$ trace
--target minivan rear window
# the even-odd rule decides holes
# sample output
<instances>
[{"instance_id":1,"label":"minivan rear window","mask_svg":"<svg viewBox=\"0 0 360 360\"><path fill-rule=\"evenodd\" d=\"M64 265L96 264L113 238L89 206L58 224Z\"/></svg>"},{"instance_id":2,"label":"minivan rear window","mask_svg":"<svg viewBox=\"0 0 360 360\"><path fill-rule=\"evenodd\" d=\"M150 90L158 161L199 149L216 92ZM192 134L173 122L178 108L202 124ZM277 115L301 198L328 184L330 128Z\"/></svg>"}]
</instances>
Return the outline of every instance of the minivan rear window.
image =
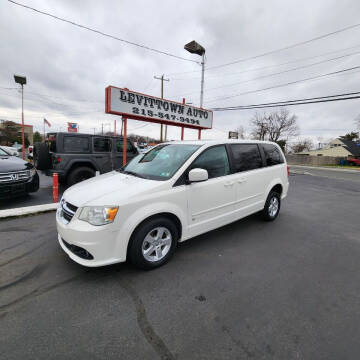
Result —
<instances>
[{"instance_id":1,"label":"minivan rear window","mask_svg":"<svg viewBox=\"0 0 360 360\"><path fill-rule=\"evenodd\" d=\"M89 152L89 137L77 136L64 136L64 151L67 152Z\"/></svg>"},{"instance_id":2,"label":"minivan rear window","mask_svg":"<svg viewBox=\"0 0 360 360\"><path fill-rule=\"evenodd\" d=\"M284 160L278 149L275 145L267 144L262 144L264 150L265 156L266 165L269 166L277 165L280 164L284 163Z\"/></svg>"},{"instance_id":3,"label":"minivan rear window","mask_svg":"<svg viewBox=\"0 0 360 360\"><path fill-rule=\"evenodd\" d=\"M262 159L260 154L259 149L257 144L231 144L230 147L233 155L235 170L237 172L246 171L256 169L262 167Z\"/></svg>"}]
</instances>

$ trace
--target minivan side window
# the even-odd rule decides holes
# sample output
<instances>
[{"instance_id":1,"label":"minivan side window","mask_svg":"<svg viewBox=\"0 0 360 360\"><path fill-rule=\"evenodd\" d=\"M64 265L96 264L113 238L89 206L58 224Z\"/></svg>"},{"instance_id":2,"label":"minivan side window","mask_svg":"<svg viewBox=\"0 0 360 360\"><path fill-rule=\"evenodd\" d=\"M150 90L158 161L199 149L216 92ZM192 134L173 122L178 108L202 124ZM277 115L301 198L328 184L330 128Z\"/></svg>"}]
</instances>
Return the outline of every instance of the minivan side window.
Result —
<instances>
[{"instance_id":1,"label":"minivan side window","mask_svg":"<svg viewBox=\"0 0 360 360\"><path fill-rule=\"evenodd\" d=\"M280 164L284 163L284 160L278 149L275 145L267 144L262 144L263 148L265 154L266 166L271 166Z\"/></svg>"},{"instance_id":2,"label":"minivan side window","mask_svg":"<svg viewBox=\"0 0 360 360\"><path fill-rule=\"evenodd\" d=\"M191 167L192 169L196 168L200 168L208 170L208 175L209 179L218 177L230 174L230 169L229 162L225 146L221 145L222 146L216 146L206 150L192 163Z\"/></svg>"},{"instance_id":3,"label":"minivan side window","mask_svg":"<svg viewBox=\"0 0 360 360\"><path fill-rule=\"evenodd\" d=\"M246 171L261 168L262 166L262 159L257 144L231 144L230 147L233 155L235 171L238 172Z\"/></svg>"},{"instance_id":4,"label":"minivan side window","mask_svg":"<svg viewBox=\"0 0 360 360\"><path fill-rule=\"evenodd\" d=\"M123 150L123 140L116 140L116 152L121 152L122 154ZM127 142L127 152L130 152L134 150L130 142L128 140Z\"/></svg>"},{"instance_id":5,"label":"minivan side window","mask_svg":"<svg viewBox=\"0 0 360 360\"><path fill-rule=\"evenodd\" d=\"M63 142L64 150L66 152L74 152L72 153L81 152L89 152L89 137L81 136L66 136L65 134Z\"/></svg>"},{"instance_id":6,"label":"minivan side window","mask_svg":"<svg viewBox=\"0 0 360 360\"><path fill-rule=\"evenodd\" d=\"M110 152L111 150L110 139L104 138L94 138L94 151L97 152Z\"/></svg>"}]
</instances>

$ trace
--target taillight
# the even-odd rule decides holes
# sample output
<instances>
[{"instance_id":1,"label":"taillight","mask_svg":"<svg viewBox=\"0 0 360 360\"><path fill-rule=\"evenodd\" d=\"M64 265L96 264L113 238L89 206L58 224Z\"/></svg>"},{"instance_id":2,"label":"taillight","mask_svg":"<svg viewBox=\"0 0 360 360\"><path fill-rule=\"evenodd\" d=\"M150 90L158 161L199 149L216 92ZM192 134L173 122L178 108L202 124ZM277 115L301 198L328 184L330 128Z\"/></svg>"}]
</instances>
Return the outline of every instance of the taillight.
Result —
<instances>
[{"instance_id":1,"label":"taillight","mask_svg":"<svg viewBox=\"0 0 360 360\"><path fill-rule=\"evenodd\" d=\"M55 157L53 157L53 162L56 164L61 162L61 157L59 156Z\"/></svg>"},{"instance_id":2,"label":"taillight","mask_svg":"<svg viewBox=\"0 0 360 360\"><path fill-rule=\"evenodd\" d=\"M288 165L287 167L287 172L288 178L290 175L290 169Z\"/></svg>"}]
</instances>

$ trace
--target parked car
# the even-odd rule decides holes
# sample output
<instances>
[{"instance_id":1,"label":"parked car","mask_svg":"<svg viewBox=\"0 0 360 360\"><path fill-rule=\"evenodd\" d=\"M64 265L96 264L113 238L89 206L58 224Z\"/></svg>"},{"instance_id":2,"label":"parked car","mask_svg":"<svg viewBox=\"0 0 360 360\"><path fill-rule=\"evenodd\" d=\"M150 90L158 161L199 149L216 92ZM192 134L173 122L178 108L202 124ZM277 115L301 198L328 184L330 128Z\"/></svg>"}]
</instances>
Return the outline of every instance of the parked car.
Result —
<instances>
[{"instance_id":1,"label":"parked car","mask_svg":"<svg viewBox=\"0 0 360 360\"><path fill-rule=\"evenodd\" d=\"M33 151L34 165L39 170L46 170L47 174L51 175L56 172L59 176L60 182L67 182L68 185L73 185L79 182L95 176L97 170L102 174L122 167L123 157L123 137L118 137L104 136L74 133L52 133L48 135L46 142L40 143L35 143ZM128 161L138 155L138 151L129 139L127 142L127 159Z\"/></svg>"},{"instance_id":2,"label":"parked car","mask_svg":"<svg viewBox=\"0 0 360 360\"><path fill-rule=\"evenodd\" d=\"M8 198L35 192L39 189L39 177L35 168L33 165L17 157L11 155L0 147L0 198Z\"/></svg>"},{"instance_id":3,"label":"parked car","mask_svg":"<svg viewBox=\"0 0 360 360\"><path fill-rule=\"evenodd\" d=\"M74 261L86 266L100 266L129 260L140 268L150 269L164 264L174 253L177 243L238 220L246 216L260 211L265 220L272 221L278 216L282 199L286 197L288 190L288 168L283 154L278 144L256 141L228 141L205 141L173 142L160 144L145 154L140 154L121 169L83 182L71 187L64 193L56 216L57 222L58 240L62 248Z\"/></svg>"},{"instance_id":4,"label":"parked car","mask_svg":"<svg viewBox=\"0 0 360 360\"><path fill-rule=\"evenodd\" d=\"M12 156L17 156L19 155L18 150L17 148L6 146L0 146L0 149L3 149L4 151Z\"/></svg>"},{"instance_id":5,"label":"parked car","mask_svg":"<svg viewBox=\"0 0 360 360\"><path fill-rule=\"evenodd\" d=\"M348 160L347 158L347 162L349 165L360 166L360 159L353 158L349 158Z\"/></svg>"},{"instance_id":6,"label":"parked car","mask_svg":"<svg viewBox=\"0 0 360 360\"><path fill-rule=\"evenodd\" d=\"M28 147L27 154L28 159L33 160L33 146L31 145Z\"/></svg>"}]
</instances>

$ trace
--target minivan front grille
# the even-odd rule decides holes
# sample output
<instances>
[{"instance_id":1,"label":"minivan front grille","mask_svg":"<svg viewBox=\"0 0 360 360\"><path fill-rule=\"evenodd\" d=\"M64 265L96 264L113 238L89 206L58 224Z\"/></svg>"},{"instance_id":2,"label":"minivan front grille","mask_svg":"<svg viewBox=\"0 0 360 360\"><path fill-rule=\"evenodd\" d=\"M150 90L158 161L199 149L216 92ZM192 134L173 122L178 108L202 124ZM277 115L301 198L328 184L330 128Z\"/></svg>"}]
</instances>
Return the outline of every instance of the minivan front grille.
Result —
<instances>
[{"instance_id":1,"label":"minivan front grille","mask_svg":"<svg viewBox=\"0 0 360 360\"><path fill-rule=\"evenodd\" d=\"M29 179L30 177L30 171L28 170L23 170L21 171L16 171L12 172L0 173L0 183L11 183L25 181Z\"/></svg>"},{"instance_id":2,"label":"minivan front grille","mask_svg":"<svg viewBox=\"0 0 360 360\"><path fill-rule=\"evenodd\" d=\"M70 222L75 214L78 208L75 206L63 200L61 204L63 216L66 221Z\"/></svg>"}]
</instances>

